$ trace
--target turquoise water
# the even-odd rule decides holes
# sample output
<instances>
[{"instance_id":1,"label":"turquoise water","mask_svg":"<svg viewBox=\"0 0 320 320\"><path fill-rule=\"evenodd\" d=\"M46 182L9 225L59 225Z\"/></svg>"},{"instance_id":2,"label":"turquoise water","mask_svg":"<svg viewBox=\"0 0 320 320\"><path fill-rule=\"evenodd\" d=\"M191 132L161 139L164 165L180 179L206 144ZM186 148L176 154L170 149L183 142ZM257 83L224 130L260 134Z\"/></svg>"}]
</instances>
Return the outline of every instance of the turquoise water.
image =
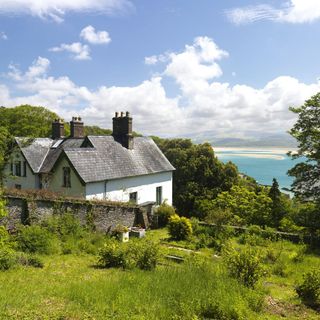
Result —
<instances>
[{"instance_id":1,"label":"turquoise water","mask_svg":"<svg viewBox=\"0 0 320 320\"><path fill-rule=\"evenodd\" d=\"M299 161L293 160L284 153L280 151L278 152L267 150L253 150L240 150L215 151L215 153L220 160L224 162L231 161L238 166L239 171L254 178L259 183L265 185L272 185L272 178L276 178L279 184L280 188L290 188L293 178L287 175L287 171L291 168Z\"/></svg>"}]
</instances>

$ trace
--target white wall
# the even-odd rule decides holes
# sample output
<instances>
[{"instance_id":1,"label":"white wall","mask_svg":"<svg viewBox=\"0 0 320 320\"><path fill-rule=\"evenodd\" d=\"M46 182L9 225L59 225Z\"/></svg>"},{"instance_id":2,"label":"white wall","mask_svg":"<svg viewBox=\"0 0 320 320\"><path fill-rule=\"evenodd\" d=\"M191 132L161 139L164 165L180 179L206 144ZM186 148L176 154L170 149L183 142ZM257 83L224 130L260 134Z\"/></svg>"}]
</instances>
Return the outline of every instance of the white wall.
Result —
<instances>
[{"instance_id":1,"label":"white wall","mask_svg":"<svg viewBox=\"0 0 320 320\"><path fill-rule=\"evenodd\" d=\"M168 204L172 204L172 172L164 172L153 174L119 179L111 180L104 182L87 183L86 188L86 198L89 199L95 199L93 198L125 202L129 201L129 193L136 192L138 196L137 203L140 204L149 201L156 201L156 187L162 186L162 201L166 200Z\"/></svg>"}]
</instances>

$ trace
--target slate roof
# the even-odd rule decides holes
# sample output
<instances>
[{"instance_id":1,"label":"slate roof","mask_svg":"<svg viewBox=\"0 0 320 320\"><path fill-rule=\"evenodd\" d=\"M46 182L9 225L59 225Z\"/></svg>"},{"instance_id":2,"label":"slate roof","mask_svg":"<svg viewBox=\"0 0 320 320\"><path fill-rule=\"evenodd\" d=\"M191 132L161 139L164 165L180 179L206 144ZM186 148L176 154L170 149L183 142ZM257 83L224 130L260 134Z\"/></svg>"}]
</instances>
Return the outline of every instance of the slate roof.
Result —
<instances>
[{"instance_id":1,"label":"slate roof","mask_svg":"<svg viewBox=\"0 0 320 320\"><path fill-rule=\"evenodd\" d=\"M46 138L38 138L31 140L27 138L22 138L16 137L15 139L22 152L24 156L28 162L33 172L35 173L39 172L40 168L48 153L52 144L52 139Z\"/></svg>"},{"instance_id":2,"label":"slate roof","mask_svg":"<svg viewBox=\"0 0 320 320\"><path fill-rule=\"evenodd\" d=\"M109 180L155 173L175 170L174 168L160 150L151 138L145 137L134 137L134 148L131 150L124 147L119 143L115 141L112 136L88 136L89 140L95 148L81 148L65 149L64 152L85 183L89 182Z\"/></svg>"},{"instance_id":3,"label":"slate roof","mask_svg":"<svg viewBox=\"0 0 320 320\"><path fill-rule=\"evenodd\" d=\"M124 147L119 143L114 140L113 136L89 136L86 138L70 138L57 140L53 140L48 138L40 138L36 139L30 144L25 146L16 139L25 157L32 169L36 173L47 173L51 171L62 153L67 157L81 178L85 183L97 181L101 181L162 172L175 170L151 138L145 137L134 137L134 148L130 150ZM82 146L84 141L89 142L87 147Z\"/></svg>"}]
</instances>

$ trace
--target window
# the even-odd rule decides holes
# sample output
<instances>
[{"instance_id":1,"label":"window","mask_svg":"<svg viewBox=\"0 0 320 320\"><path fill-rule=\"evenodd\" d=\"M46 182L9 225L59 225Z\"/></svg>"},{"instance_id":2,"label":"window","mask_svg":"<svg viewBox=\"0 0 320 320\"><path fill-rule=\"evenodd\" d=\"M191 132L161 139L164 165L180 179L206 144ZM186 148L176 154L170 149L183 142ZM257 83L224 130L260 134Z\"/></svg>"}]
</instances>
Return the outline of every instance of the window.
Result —
<instances>
[{"instance_id":1,"label":"window","mask_svg":"<svg viewBox=\"0 0 320 320\"><path fill-rule=\"evenodd\" d=\"M16 163L15 161L15 175L17 176L21 176L21 161L17 161Z\"/></svg>"},{"instance_id":2,"label":"window","mask_svg":"<svg viewBox=\"0 0 320 320\"><path fill-rule=\"evenodd\" d=\"M14 166L12 161L10 164L10 167L11 175L13 175Z\"/></svg>"},{"instance_id":3,"label":"window","mask_svg":"<svg viewBox=\"0 0 320 320\"><path fill-rule=\"evenodd\" d=\"M162 186L158 186L160 187L156 187L156 203L157 205L161 205L162 201Z\"/></svg>"},{"instance_id":4,"label":"window","mask_svg":"<svg viewBox=\"0 0 320 320\"><path fill-rule=\"evenodd\" d=\"M136 203L137 203L137 192L133 192L129 194L129 202Z\"/></svg>"},{"instance_id":5,"label":"window","mask_svg":"<svg viewBox=\"0 0 320 320\"><path fill-rule=\"evenodd\" d=\"M15 184L15 189L21 190L21 185L19 184Z\"/></svg>"},{"instance_id":6,"label":"window","mask_svg":"<svg viewBox=\"0 0 320 320\"><path fill-rule=\"evenodd\" d=\"M26 177L27 175L27 165L25 160L23 163L23 168L22 173L23 177Z\"/></svg>"},{"instance_id":7,"label":"window","mask_svg":"<svg viewBox=\"0 0 320 320\"><path fill-rule=\"evenodd\" d=\"M63 187L70 188L71 186L70 171L71 173L70 167L63 167Z\"/></svg>"}]
</instances>

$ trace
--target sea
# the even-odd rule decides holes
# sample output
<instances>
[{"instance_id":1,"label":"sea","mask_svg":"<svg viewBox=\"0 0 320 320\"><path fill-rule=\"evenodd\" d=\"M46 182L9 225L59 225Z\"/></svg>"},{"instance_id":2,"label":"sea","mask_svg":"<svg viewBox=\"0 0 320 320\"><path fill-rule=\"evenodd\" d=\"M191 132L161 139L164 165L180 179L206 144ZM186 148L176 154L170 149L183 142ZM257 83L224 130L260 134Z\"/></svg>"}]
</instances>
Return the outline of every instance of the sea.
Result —
<instances>
[{"instance_id":1,"label":"sea","mask_svg":"<svg viewBox=\"0 0 320 320\"><path fill-rule=\"evenodd\" d=\"M272 178L276 178L279 184L281 190L288 193L285 189L289 189L293 181L293 178L287 175L287 171L297 163L302 161L300 160L292 160L287 154L288 151L295 151L294 149L286 148L249 148L215 147L214 150L218 159L225 163L229 161L233 162L238 168L240 172L252 177L260 184L265 185L272 185Z\"/></svg>"}]
</instances>

